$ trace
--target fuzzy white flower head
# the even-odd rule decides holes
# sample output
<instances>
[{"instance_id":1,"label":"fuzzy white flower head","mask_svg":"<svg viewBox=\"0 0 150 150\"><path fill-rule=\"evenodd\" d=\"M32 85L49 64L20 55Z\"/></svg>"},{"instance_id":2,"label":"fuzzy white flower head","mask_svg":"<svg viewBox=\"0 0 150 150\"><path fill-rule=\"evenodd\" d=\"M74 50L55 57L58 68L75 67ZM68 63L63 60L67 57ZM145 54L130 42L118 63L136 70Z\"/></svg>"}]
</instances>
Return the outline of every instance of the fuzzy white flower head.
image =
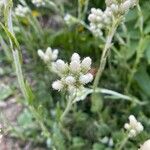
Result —
<instances>
[{"instance_id":1,"label":"fuzzy white flower head","mask_svg":"<svg viewBox=\"0 0 150 150\"><path fill-rule=\"evenodd\" d=\"M79 61L73 60L75 61L71 61L70 66L70 71L73 73L79 73L81 69L81 65Z\"/></svg>"},{"instance_id":2,"label":"fuzzy white flower head","mask_svg":"<svg viewBox=\"0 0 150 150\"><path fill-rule=\"evenodd\" d=\"M129 133L129 137L134 137L138 134L143 131L144 128L142 124L136 120L135 116L134 115L130 115L129 118L129 123L125 123L124 127Z\"/></svg>"},{"instance_id":3,"label":"fuzzy white flower head","mask_svg":"<svg viewBox=\"0 0 150 150\"><path fill-rule=\"evenodd\" d=\"M74 53L71 58L71 61L76 61L80 63L80 57L78 53Z\"/></svg>"},{"instance_id":4,"label":"fuzzy white flower head","mask_svg":"<svg viewBox=\"0 0 150 150\"><path fill-rule=\"evenodd\" d=\"M84 87L84 85L92 81L93 79L93 75L87 72L91 69L91 61L90 57L87 57L80 61L80 55L76 53L75 53L71 56L71 60L70 65L69 65L62 60L57 60L55 64L56 71L61 78L60 80L63 84L64 90L66 90L73 93L73 91L76 91L76 89L80 89Z\"/></svg>"},{"instance_id":5,"label":"fuzzy white flower head","mask_svg":"<svg viewBox=\"0 0 150 150\"><path fill-rule=\"evenodd\" d=\"M67 72L68 68L68 64L66 64L63 60L59 59L58 59L55 64L56 68L56 71L57 69L58 73L63 74Z\"/></svg>"},{"instance_id":6,"label":"fuzzy white flower head","mask_svg":"<svg viewBox=\"0 0 150 150\"><path fill-rule=\"evenodd\" d=\"M86 71L90 70L92 62L91 58L89 57L87 57L83 59L81 63L81 67L83 71L88 72Z\"/></svg>"},{"instance_id":7,"label":"fuzzy white flower head","mask_svg":"<svg viewBox=\"0 0 150 150\"><path fill-rule=\"evenodd\" d=\"M81 84L82 83L84 85L92 81L93 79L93 75L90 73L89 73L85 75L81 75L79 80Z\"/></svg>"},{"instance_id":8,"label":"fuzzy white flower head","mask_svg":"<svg viewBox=\"0 0 150 150\"><path fill-rule=\"evenodd\" d=\"M108 30L110 26L112 26L114 20L116 20L118 18L124 18L124 15L128 10L136 5L138 0L124 0L120 2L118 2L115 0L106 0L106 4L107 6L105 10L103 12L102 10L98 8L99 9L93 8L91 9L91 13L89 14L88 19L90 23L90 29L92 33L96 36L102 36L102 30Z\"/></svg>"},{"instance_id":9,"label":"fuzzy white flower head","mask_svg":"<svg viewBox=\"0 0 150 150\"><path fill-rule=\"evenodd\" d=\"M63 89L63 85L62 81L58 80L54 82L53 81L52 88L59 91L61 91Z\"/></svg>"},{"instance_id":10,"label":"fuzzy white flower head","mask_svg":"<svg viewBox=\"0 0 150 150\"><path fill-rule=\"evenodd\" d=\"M30 12L30 9L26 6L25 6L18 4L20 5L17 5L16 9L15 7L15 13L17 16L24 17Z\"/></svg>"},{"instance_id":11,"label":"fuzzy white flower head","mask_svg":"<svg viewBox=\"0 0 150 150\"><path fill-rule=\"evenodd\" d=\"M46 2L45 4L45 0L32 0L32 2L35 6L40 7L41 6L45 6Z\"/></svg>"},{"instance_id":12,"label":"fuzzy white flower head","mask_svg":"<svg viewBox=\"0 0 150 150\"><path fill-rule=\"evenodd\" d=\"M69 85L73 85L76 81L74 77L72 76L67 76L65 79L66 84Z\"/></svg>"},{"instance_id":13,"label":"fuzzy white flower head","mask_svg":"<svg viewBox=\"0 0 150 150\"><path fill-rule=\"evenodd\" d=\"M46 63L51 63L55 61L57 59L58 55L58 50L56 49L53 50L49 47L47 48L45 53L41 50L39 48L38 53L39 57Z\"/></svg>"},{"instance_id":14,"label":"fuzzy white flower head","mask_svg":"<svg viewBox=\"0 0 150 150\"><path fill-rule=\"evenodd\" d=\"M150 139L144 142L144 143L139 150L150 150Z\"/></svg>"}]
</instances>

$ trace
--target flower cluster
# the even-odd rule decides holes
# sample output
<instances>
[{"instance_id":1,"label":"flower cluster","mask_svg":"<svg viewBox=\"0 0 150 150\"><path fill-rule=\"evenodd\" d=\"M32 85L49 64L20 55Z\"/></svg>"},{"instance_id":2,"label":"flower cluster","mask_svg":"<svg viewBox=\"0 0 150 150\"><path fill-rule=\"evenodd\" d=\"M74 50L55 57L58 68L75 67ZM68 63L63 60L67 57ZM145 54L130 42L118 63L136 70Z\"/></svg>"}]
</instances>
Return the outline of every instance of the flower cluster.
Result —
<instances>
[{"instance_id":1,"label":"flower cluster","mask_svg":"<svg viewBox=\"0 0 150 150\"><path fill-rule=\"evenodd\" d=\"M150 150L150 139L145 142L144 143L139 150Z\"/></svg>"},{"instance_id":2,"label":"flower cluster","mask_svg":"<svg viewBox=\"0 0 150 150\"><path fill-rule=\"evenodd\" d=\"M105 10L103 11L100 9L93 8L91 9L91 13L89 15L88 19L90 22L90 29L96 37L97 36L101 36L102 34L102 29L106 29L110 27L112 24L114 19L116 19L118 17L123 17L126 12L131 8L137 4L137 0L125 0L121 3L115 2L111 0L107 0L106 3L107 6Z\"/></svg>"},{"instance_id":3,"label":"flower cluster","mask_svg":"<svg viewBox=\"0 0 150 150\"><path fill-rule=\"evenodd\" d=\"M53 81L52 88L59 91L64 89L70 92L83 88L85 84L86 84L92 81L93 79L93 75L88 71L91 69L91 65L92 61L90 57L88 57L84 58L81 62L79 54L75 53L74 53L71 58L71 60L70 64L66 63L62 60L60 59L56 61L55 65L56 71L57 69L57 74L59 75L61 79L54 82Z\"/></svg>"},{"instance_id":4,"label":"flower cluster","mask_svg":"<svg viewBox=\"0 0 150 150\"><path fill-rule=\"evenodd\" d=\"M48 47L45 52L45 53L40 49L38 50L38 54L41 59L47 64L50 64L54 62L54 60L55 62L58 56L58 52L59 53L58 49L51 50L53 49L50 47Z\"/></svg>"},{"instance_id":5,"label":"flower cluster","mask_svg":"<svg viewBox=\"0 0 150 150\"><path fill-rule=\"evenodd\" d=\"M36 6L38 7L43 6L45 5L45 1L43 0L32 0L32 3Z\"/></svg>"},{"instance_id":6,"label":"flower cluster","mask_svg":"<svg viewBox=\"0 0 150 150\"><path fill-rule=\"evenodd\" d=\"M21 5L19 4L15 9L15 14L20 17L25 17L30 11L30 9L26 6Z\"/></svg>"},{"instance_id":7,"label":"flower cluster","mask_svg":"<svg viewBox=\"0 0 150 150\"><path fill-rule=\"evenodd\" d=\"M129 133L129 137L134 137L142 131L143 131L143 125L139 122L137 121L134 115L130 115L129 118L129 123L125 123L124 127Z\"/></svg>"}]
</instances>

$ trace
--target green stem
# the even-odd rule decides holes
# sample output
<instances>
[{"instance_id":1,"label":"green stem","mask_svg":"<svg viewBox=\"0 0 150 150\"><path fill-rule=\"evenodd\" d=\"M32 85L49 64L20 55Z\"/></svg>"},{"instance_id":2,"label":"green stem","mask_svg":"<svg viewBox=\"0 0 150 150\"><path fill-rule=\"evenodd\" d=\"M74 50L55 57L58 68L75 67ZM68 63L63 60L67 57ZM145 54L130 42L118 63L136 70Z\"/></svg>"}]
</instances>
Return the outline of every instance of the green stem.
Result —
<instances>
[{"instance_id":1,"label":"green stem","mask_svg":"<svg viewBox=\"0 0 150 150\"><path fill-rule=\"evenodd\" d=\"M136 55L137 53L136 59L134 63L133 67L131 71L131 74L130 74L126 89L125 91L128 92L131 86L132 82L133 79L136 72L141 59L143 56L144 51L145 49L143 47L144 41L145 43L145 38L142 37L140 40L139 45L137 49Z\"/></svg>"},{"instance_id":2,"label":"green stem","mask_svg":"<svg viewBox=\"0 0 150 150\"><path fill-rule=\"evenodd\" d=\"M128 136L124 138L119 147L117 150L122 150L126 144L129 138Z\"/></svg>"},{"instance_id":3,"label":"green stem","mask_svg":"<svg viewBox=\"0 0 150 150\"><path fill-rule=\"evenodd\" d=\"M20 57L19 53L20 54L18 49L14 47L13 42L11 38L12 37L9 37L10 45L10 47L12 51L13 55L13 59L15 67L16 73L18 80L21 91L22 92L24 97L27 102L27 104L29 108L34 115L34 116L38 122L41 128L47 137L50 137L50 134L48 130L41 119L41 118L38 113L35 109L35 108L29 105L29 101L30 103L33 98L33 94L32 91L31 91L29 86L27 86L27 84L25 82L22 71ZM12 2L11 0L5 0L5 10L6 14L5 19L6 17L5 22L6 26L8 29L8 30L12 35L15 39L15 36L13 30L12 18L11 14Z\"/></svg>"},{"instance_id":4,"label":"green stem","mask_svg":"<svg viewBox=\"0 0 150 150\"><path fill-rule=\"evenodd\" d=\"M72 99L73 98L69 98L67 105L65 110L61 116L60 121L63 122L65 117L71 109L73 102L74 98Z\"/></svg>"},{"instance_id":5,"label":"green stem","mask_svg":"<svg viewBox=\"0 0 150 150\"><path fill-rule=\"evenodd\" d=\"M117 28L117 26L115 23L110 30L107 37L105 47L104 47L100 61L100 63L97 74L96 75L93 86L94 90L95 89L97 88L98 84L103 72L106 65L107 56L109 49L110 49L112 40Z\"/></svg>"}]
</instances>

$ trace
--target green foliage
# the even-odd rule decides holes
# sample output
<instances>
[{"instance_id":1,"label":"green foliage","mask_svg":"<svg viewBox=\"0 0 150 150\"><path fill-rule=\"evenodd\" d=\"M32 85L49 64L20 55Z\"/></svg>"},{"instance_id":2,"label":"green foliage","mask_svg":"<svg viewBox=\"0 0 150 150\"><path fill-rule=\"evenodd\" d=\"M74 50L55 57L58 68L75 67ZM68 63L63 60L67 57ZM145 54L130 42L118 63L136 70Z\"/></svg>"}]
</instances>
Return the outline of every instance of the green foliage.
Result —
<instances>
[{"instance_id":1,"label":"green foliage","mask_svg":"<svg viewBox=\"0 0 150 150\"><path fill-rule=\"evenodd\" d=\"M149 109L150 97L150 20L150 10L149 3L145 0L140 2L142 14L139 9L131 10L126 16L125 22L119 27L113 41L113 46L109 54L109 58L100 83L100 87L128 95L130 99L125 99L124 95L118 96L100 92L95 94L92 99L91 93L86 94L82 100L74 104L72 109L66 118L64 126L60 124L60 118L66 106L67 101L65 97L66 92L60 94L52 90L51 85L52 81L56 79L55 75L49 72L48 68L40 59L37 54L37 49L45 49L49 46L53 48L58 48L60 52L59 57L69 61L72 52L78 52L84 57L88 55L93 59L93 69L96 73L98 67L100 58L105 42L100 39L96 38L80 23L76 23L70 26L66 25L63 19L65 12L77 17L78 5L76 1L70 2L68 1L60 2L61 9L60 13L50 8L35 8L31 2L27 1L32 12L24 18L14 17L13 20L15 35L11 33L7 26L0 22L1 30L1 36L3 41L2 48L5 51L6 57L3 61L5 65L7 61L6 70L10 61L14 62L21 90L25 97L19 97L20 101L26 107L17 119L18 127L13 129L11 135L26 140L30 140L35 144L41 144L45 149L72 150L107 150L116 149L120 142L124 139L125 135L122 129L130 114L137 116L144 126L145 130L140 136L134 140L127 141L127 149L136 150L140 144L149 138L150 124L148 117L150 113ZM81 10L81 18L88 15L91 7L104 8L104 1L95 0L89 1L88 10L84 15ZM13 90L9 88L4 88L0 86L0 100L4 100L13 94ZM110 147L106 144L102 144L101 139L106 136L112 138L114 142L114 147ZM7 41L9 37L13 48L11 52ZM38 15L37 17L32 15L35 10ZM82 21L84 21L88 24L87 18ZM6 12L5 20L8 17ZM63 12L60 16L60 14L61 10ZM18 1L16 1L15 6Z\"/></svg>"}]
</instances>

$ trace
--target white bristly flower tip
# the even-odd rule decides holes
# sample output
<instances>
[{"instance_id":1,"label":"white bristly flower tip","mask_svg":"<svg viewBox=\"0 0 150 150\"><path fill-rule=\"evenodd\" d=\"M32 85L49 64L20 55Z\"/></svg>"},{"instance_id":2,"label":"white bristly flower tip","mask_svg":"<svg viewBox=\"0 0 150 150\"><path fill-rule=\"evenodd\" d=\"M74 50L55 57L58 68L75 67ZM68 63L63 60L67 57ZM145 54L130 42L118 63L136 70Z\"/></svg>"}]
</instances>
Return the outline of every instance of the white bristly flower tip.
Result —
<instances>
[{"instance_id":1,"label":"white bristly flower tip","mask_svg":"<svg viewBox=\"0 0 150 150\"><path fill-rule=\"evenodd\" d=\"M18 4L20 5L17 5L16 9L15 7L15 13L17 16L24 17L30 12L30 9L26 6L25 6Z\"/></svg>"},{"instance_id":2,"label":"white bristly flower tip","mask_svg":"<svg viewBox=\"0 0 150 150\"><path fill-rule=\"evenodd\" d=\"M70 66L70 71L73 73L79 73L81 69L81 66L79 61L73 60L75 61L71 61Z\"/></svg>"},{"instance_id":3,"label":"white bristly flower tip","mask_svg":"<svg viewBox=\"0 0 150 150\"><path fill-rule=\"evenodd\" d=\"M76 61L80 63L80 57L78 53L74 53L71 58L71 61Z\"/></svg>"},{"instance_id":4,"label":"white bristly flower tip","mask_svg":"<svg viewBox=\"0 0 150 150\"><path fill-rule=\"evenodd\" d=\"M59 59L58 59L55 64L56 68L56 70L61 74L65 74L63 73L67 72L68 68L68 64L66 64L63 60Z\"/></svg>"},{"instance_id":5,"label":"white bristly flower tip","mask_svg":"<svg viewBox=\"0 0 150 150\"><path fill-rule=\"evenodd\" d=\"M64 88L63 89L68 91L71 92L84 87L84 85L92 81L93 79L93 75L90 73L88 73L91 68L91 65L92 61L90 57L87 57L82 60L81 62L80 57L80 55L78 53L74 53L71 57L71 61L69 65L62 60L60 59L55 62L55 66L54 64L57 73L60 77L61 79L59 80L63 85ZM56 89L55 87L54 89Z\"/></svg>"},{"instance_id":6,"label":"white bristly flower tip","mask_svg":"<svg viewBox=\"0 0 150 150\"><path fill-rule=\"evenodd\" d=\"M91 67L92 61L90 57L87 57L83 59L81 63L81 66L82 70L87 72L87 69L88 71Z\"/></svg>"},{"instance_id":7,"label":"white bristly flower tip","mask_svg":"<svg viewBox=\"0 0 150 150\"><path fill-rule=\"evenodd\" d=\"M47 48L45 53L41 50L39 49L37 53L38 53L39 57L46 63L51 63L55 61L57 59L58 55L58 50L56 49L53 50L49 47Z\"/></svg>"},{"instance_id":8,"label":"white bristly flower tip","mask_svg":"<svg viewBox=\"0 0 150 150\"><path fill-rule=\"evenodd\" d=\"M82 82L83 85L88 83L92 81L93 79L93 75L90 73L89 73L85 75L81 75L79 80L81 84Z\"/></svg>"},{"instance_id":9,"label":"white bristly flower tip","mask_svg":"<svg viewBox=\"0 0 150 150\"><path fill-rule=\"evenodd\" d=\"M65 80L66 84L69 85L73 85L76 81L74 77L72 76L67 76Z\"/></svg>"},{"instance_id":10,"label":"white bristly flower tip","mask_svg":"<svg viewBox=\"0 0 150 150\"><path fill-rule=\"evenodd\" d=\"M52 88L59 91L62 90L63 86L63 83L59 80L58 80L54 82L53 81Z\"/></svg>"},{"instance_id":11,"label":"white bristly flower tip","mask_svg":"<svg viewBox=\"0 0 150 150\"><path fill-rule=\"evenodd\" d=\"M146 141L145 141L143 145L141 146L139 150L150 150L150 139Z\"/></svg>"},{"instance_id":12,"label":"white bristly flower tip","mask_svg":"<svg viewBox=\"0 0 150 150\"><path fill-rule=\"evenodd\" d=\"M111 25L112 27L113 21L113 20L117 18L118 16L119 18L121 17L123 18L125 13L131 8L135 6L136 5L138 0L124 0L124 1L120 3L121 2L117 2L113 0L106 0L106 4L107 6L105 10L103 12L101 9L91 8L91 12L88 17L88 19L90 22L90 29L92 33L96 36L101 36L102 34L102 30L104 29L108 30Z\"/></svg>"},{"instance_id":13,"label":"white bristly flower tip","mask_svg":"<svg viewBox=\"0 0 150 150\"><path fill-rule=\"evenodd\" d=\"M46 2L45 4L45 0L32 0L32 2L36 7L45 6Z\"/></svg>"},{"instance_id":14,"label":"white bristly flower tip","mask_svg":"<svg viewBox=\"0 0 150 150\"><path fill-rule=\"evenodd\" d=\"M138 134L143 131L144 128L142 124L136 120L135 116L134 115L130 115L129 118L129 123L125 123L124 127L129 133L129 137L134 137Z\"/></svg>"}]
</instances>

